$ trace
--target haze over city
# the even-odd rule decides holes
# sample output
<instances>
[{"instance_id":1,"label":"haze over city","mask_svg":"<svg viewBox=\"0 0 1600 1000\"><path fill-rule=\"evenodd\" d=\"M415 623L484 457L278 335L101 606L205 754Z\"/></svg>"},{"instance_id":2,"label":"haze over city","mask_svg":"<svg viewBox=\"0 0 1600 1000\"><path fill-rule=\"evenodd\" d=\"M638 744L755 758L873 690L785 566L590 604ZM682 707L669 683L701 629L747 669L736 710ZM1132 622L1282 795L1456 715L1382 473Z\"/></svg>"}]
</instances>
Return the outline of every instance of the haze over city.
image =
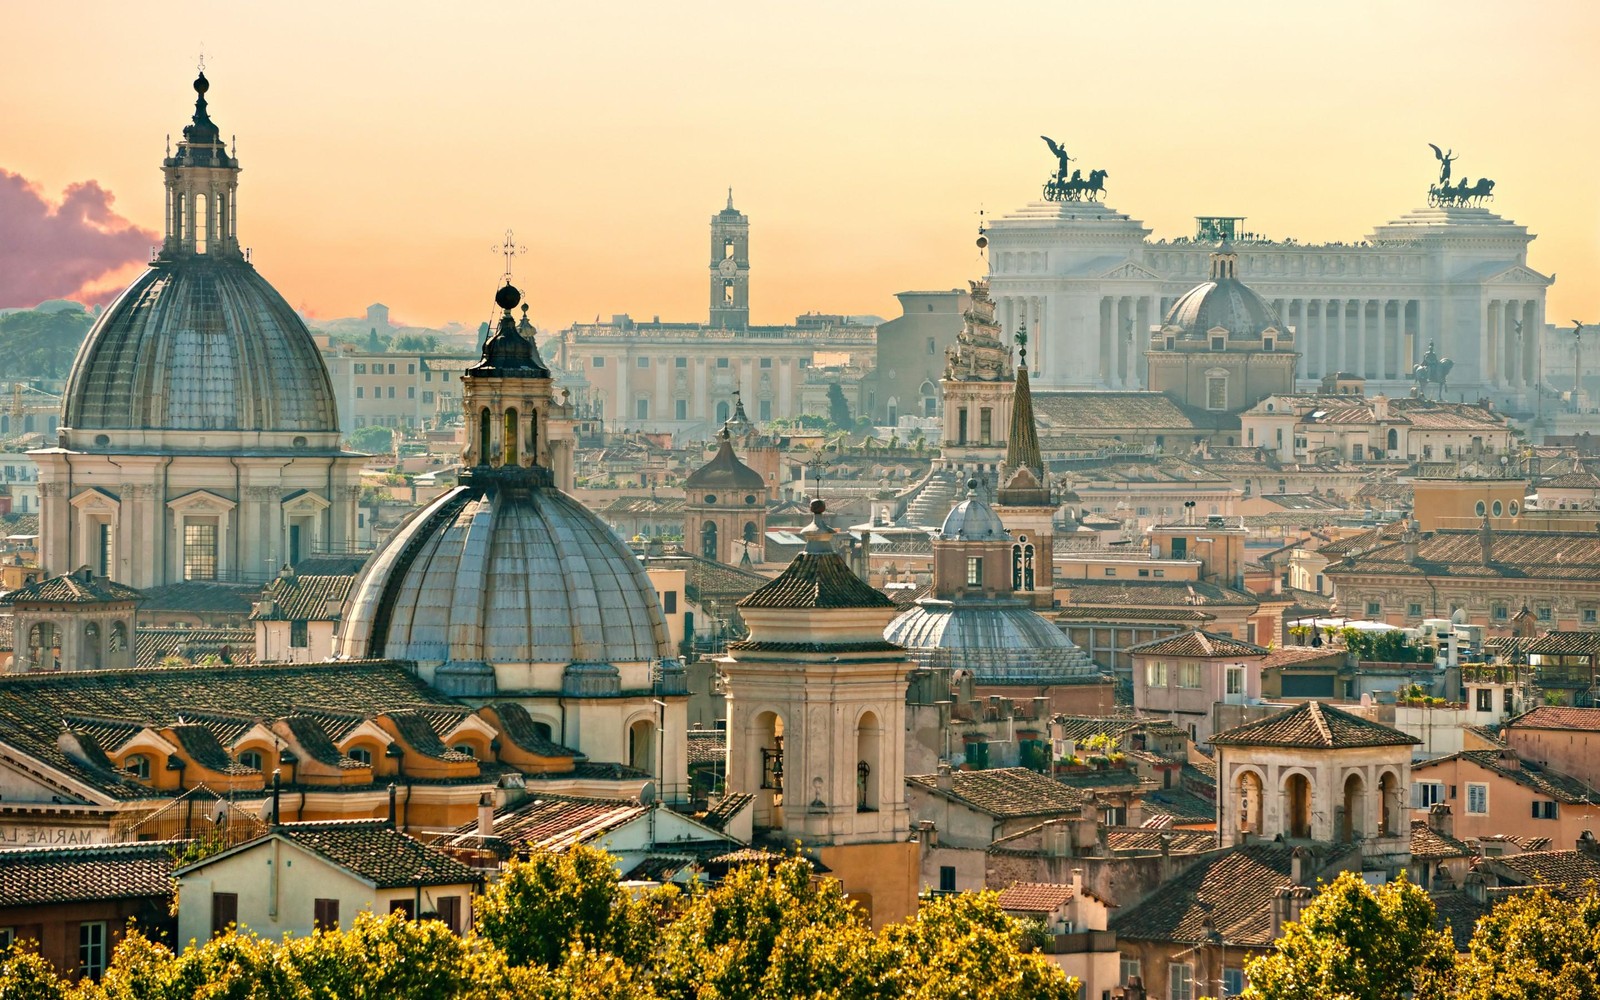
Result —
<instances>
[{"instance_id":1,"label":"haze over city","mask_svg":"<svg viewBox=\"0 0 1600 1000\"><path fill-rule=\"evenodd\" d=\"M1105 201L1169 238L1192 234L1196 214L1246 215L1248 229L1281 239L1353 241L1421 203L1437 169L1430 141L1457 153L1456 176L1497 180L1492 210L1537 232L1529 263L1558 277L1547 298L1551 322L1597 315L1596 290L1579 279L1600 265L1600 203L1592 179L1600 132L1584 101L1600 84L1589 49L1600 32L1600 8L1576 1L1517 8L1487 3L1199 6L1175 1L1079 8L1041 2L993 6L817 3L800 7L381 4L198 5L174 19L122 4L17 7L7 12L15 45L0 72L0 113L13 140L0 153L0 225L32 234L28 259L6 260L0 270L50 275L55 287L0 280L0 306L32 305L40 292L105 301L137 271L162 224L158 137L186 119L195 62L204 50L213 115L247 170L239 232L274 285L311 317L355 316L372 300L389 303L398 322L426 325L485 319L484 292L502 266L489 250L509 226L529 251L515 263L541 325L617 314L703 320L707 218L723 205L728 185L752 222L752 320L779 323L807 310L893 315L895 290L954 286L986 270L973 244L979 209L1002 215L1035 198L1054 164L1038 135L1056 136L1081 163L1109 170Z\"/></svg>"}]
</instances>

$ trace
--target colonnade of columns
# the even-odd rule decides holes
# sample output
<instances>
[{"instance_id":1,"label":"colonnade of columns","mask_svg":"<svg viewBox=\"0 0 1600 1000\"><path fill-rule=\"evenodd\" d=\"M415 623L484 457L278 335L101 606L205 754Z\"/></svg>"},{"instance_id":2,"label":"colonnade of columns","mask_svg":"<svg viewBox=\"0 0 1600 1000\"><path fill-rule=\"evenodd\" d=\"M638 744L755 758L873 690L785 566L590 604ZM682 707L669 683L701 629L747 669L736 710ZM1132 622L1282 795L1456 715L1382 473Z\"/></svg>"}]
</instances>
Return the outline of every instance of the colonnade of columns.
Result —
<instances>
[{"instance_id":1,"label":"colonnade of columns","mask_svg":"<svg viewBox=\"0 0 1600 1000\"><path fill-rule=\"evenodd\" d=\"M1045 328L1048 300L1045 295L1028 296L1003 296L996 299L996 318L1001 326L1003 340L1009 342L1009 338L1025 323L1029 331L1028 356L1030 369L1036 373L1047 372L1047 367L1053 360L1060 364L1065 364L1065 358L1053 359L1045 337L1041 333Z\"/></svg>"},{"instance_id":2,"label":"colonnade of columns","mask_svg":"<svg viewBox=\"0 0 1600 1000\"><path fill-rule=\"evenodd\" d=\"M1502 388L1529 388L1538 381L1538 339L1544 327L1543 302L1536 300L1505 299L1486 302L1481 351L1484 380Z\"/></svg>"},{"instance_id":3,"label":"colonnade of columns","mask_svg":"<svg viewBox=\"0 0 1600 1000\"><path fill-rule=\"evenodd\" d=\"M1136 389L1145 385L1147 380L1143 354L1149 348L1149 331L1151 326L1160 322L1164 314L1162 301L1153 295L1102 296L1099 305L1099 378L1101 383L1113 389Z\"/></svg>"},{"instance_id":4,"label":"colonnade of columns","mask_svg":"<svg viewBox=\"0 0 1600 1000\"><path fill-rule=\"evenodd\" d=\"M1406 380L1427 349L1426 343L1418 343L1419 331L1426 327L1428 302L1418 299L1384 297L1352 299L1291 298L1272 301L1282 320L1296 330L1295 347L1300 353L1296 371L1297 379L1318 379L1337 372L1347 372L1369 379Z\"/></svg>"}]
</instances>

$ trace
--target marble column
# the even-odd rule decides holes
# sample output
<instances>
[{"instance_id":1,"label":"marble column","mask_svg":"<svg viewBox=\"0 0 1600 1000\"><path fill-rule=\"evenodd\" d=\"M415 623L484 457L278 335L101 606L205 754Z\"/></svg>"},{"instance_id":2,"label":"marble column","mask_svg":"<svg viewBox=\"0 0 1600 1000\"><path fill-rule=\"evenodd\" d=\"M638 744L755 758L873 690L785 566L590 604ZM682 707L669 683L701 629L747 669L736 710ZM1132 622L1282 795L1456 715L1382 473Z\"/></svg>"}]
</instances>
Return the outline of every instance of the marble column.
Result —
<instances>
[{"instance_id":1,"label":"marble column","mask_svg":"<svg viewBox=\"0 0 1600 1000\"><path fill-rule=\"evenodd\" d=\"M1359 377L1365 378L1368 374L1366 362L1367 358L1367 314L1368 300L1361 299L1356 301L1356 325L1355 364L1354 373Z\"/></svg>"}]
</instances>

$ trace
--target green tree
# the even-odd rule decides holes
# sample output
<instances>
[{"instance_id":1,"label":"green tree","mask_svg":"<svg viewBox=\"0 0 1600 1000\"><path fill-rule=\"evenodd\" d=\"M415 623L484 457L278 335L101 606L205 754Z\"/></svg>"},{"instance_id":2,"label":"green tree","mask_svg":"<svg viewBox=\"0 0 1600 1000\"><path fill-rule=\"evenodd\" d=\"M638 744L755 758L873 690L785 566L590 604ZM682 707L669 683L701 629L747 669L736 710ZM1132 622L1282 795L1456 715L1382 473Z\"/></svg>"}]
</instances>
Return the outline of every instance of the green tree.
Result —
<instances>
[{"instance_id":1,"label":"green tree","mask_svg":"<svg viewBox=\"0 0 1600 1000\"><path fill-rule=\"evenodd\" d=\"M64 378L92 323L90 316L80 309L26 310L0 316L0 371L8 377Z\"/></svg>"},{"instance_id":2,"label":"green tree","mask_svg":"<svg viewBox=\"0 0 1600 1000\"><path fill-rule=\"evenodd\" d=\"M485 938L501 950L512 965L561 966L572 946L616 955L628 964L641 964L648 958L656 942L655 911L670 905L673 888L636 902L622 886L613 858L608 853L579 845L562 854L536 852L527 861L511 860L492 889L477 901L478 927Z\"/></svg>"},{"instance_id":3,"label":"green tree","mask_svg":"<svg viewBox=\"0 0 1600 1000\"><path fill-rule=\"evenodd\" d=\"M1600 1000L1600 895L1592 889L1576 901L1557 898L1542 890L1505 899L1477 923L1466 957L1460 962L1458 996L1464 1000Z\"/></svg>"},{"instance_id":4,"label":"green tree","mask_svg":"<svg viewBox=\"0 0 1600 1000\"><path fill-rule=\"evenodd\" d=\"M69 994L68 987L57 975L52 964L32 950L21 946L15 946L0 952L0 996L9 1000L66 1000Z\"/></svg>"},{"instance_id":5,"label":"green tree","mask_svg":"<svg viewBox=\"0 0 1600 1000\"><path fill-rule=\"evenodd\" d=\"M1344 872L1307 906L1299 922L1291 923L1275 944L1275 952L1252 961L1247 970L1251 985L1243 996L1257 1000L1379 1000L1442 1000L1453 995L1454 949L1449 933L1435 929L1435 909L1425 891L1401 877L1375 889L1354 872Z\"/></svg>"},{"instance_id":6,"label":"green tree","mask_svg":"<svg viewBox=\"0 0 1600 1000\"><path fill-rule=\"evenodd\" d=\"M373 425L369 425L354 429L345 439L352 449L370 454L381 454L391 452L394 446L394 435L391 428Z\"/></svg>"},{"instance_id":7,"label":"green tree","mask_svg":"<svg viewBox=\"0 0 1600 1000\"><path fill-rule=\"evenodd\" d=\"M1041 955L1025 953L1022 946L1030 930L1000 910L997 893L986 892L939 897L925 901L914 919L886 928L885 935L894 949L896 962L907 981L903 995L910 1000L1072 1000L1079 996L1079 983Z\"/></svg>"},{"instance_id":8,"label":"green tree","mask_svg":"<svg viewBox=\"0 0 1600 1000\"><path fill-rule=\"evenodd\" d=\"M428 353L436 351L438 346L438 337L431 335L411 334L397 336L391 343L388 349L392 352L405 352Z\"/></svg>"},{"instance_id":9,"label":"green tree","mask_svg":"<svg viewBox=\"0 0 1600 1000\"><path fill-rule=\"evenodd\" d=\"M849 429L854 426L854 419L840 383L835 382L828 385L827 398L829 410L829 421L838 428Z\"/></svg>"}]
</instances>

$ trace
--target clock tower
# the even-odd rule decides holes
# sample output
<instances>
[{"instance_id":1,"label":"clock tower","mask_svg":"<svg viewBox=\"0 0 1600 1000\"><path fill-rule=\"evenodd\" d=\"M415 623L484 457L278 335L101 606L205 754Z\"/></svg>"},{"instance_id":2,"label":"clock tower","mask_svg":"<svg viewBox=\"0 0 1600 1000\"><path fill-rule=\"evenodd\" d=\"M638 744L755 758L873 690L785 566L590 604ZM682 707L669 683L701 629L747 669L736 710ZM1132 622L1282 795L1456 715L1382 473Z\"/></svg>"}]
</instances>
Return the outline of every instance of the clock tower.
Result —
<instances>
[{"instance_id":1,"label":"clock tower","mask_svg":"<svg viewBox=\"0 0 1600 1000\"><path fill-rule=\"evenodd\" d=\"M734 208L730 187L726 208L713 216L711 222L710 297L710 327L743 330L749 326L749 263L748 252L749 218Z\"/></svg>"}]
</instances>

